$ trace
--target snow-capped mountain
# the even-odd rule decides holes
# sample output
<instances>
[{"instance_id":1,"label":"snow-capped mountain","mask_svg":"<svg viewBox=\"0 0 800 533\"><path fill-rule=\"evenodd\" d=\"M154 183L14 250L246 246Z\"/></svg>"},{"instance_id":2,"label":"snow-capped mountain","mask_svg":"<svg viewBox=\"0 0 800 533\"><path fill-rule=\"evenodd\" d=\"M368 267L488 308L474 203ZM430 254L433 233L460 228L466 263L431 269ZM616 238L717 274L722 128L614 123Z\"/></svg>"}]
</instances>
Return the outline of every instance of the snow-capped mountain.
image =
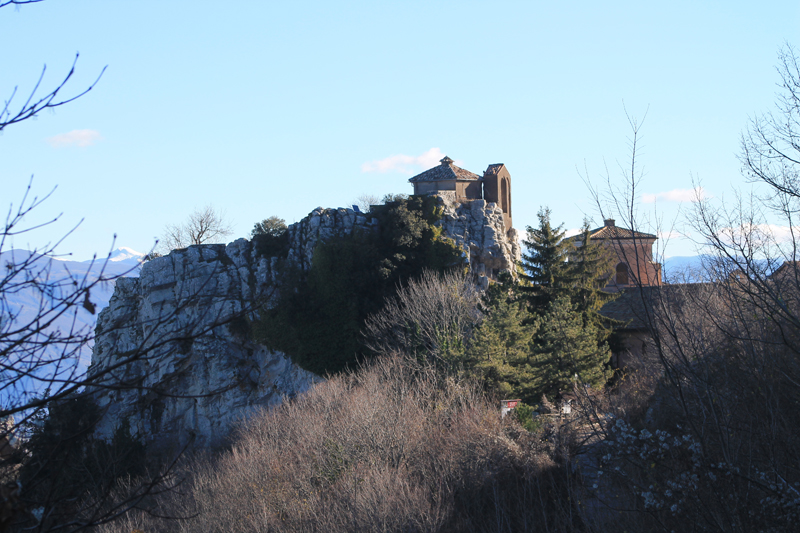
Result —
<instances>
[{"instance_id":1,"label":"snow-capped mountain","mask_svg":"<svg viewBox=\"0 0 800 533\"><path fill-rule=\"evenodd\" d=\"M710 260L710 256L698 255L696 256L675 256L664 259L662 266L662 273L666 282L671 283L679 283L686 282L701 281L705 278L704 271L704 261Z\"/></svg>"},{"instance_id":2,"label":"snow-capped mountain","mask_svg":"<svg viewBox=\"0 0 800 533\"><path fill-rule=\"evenodd\" d=\"M123 263L132 266L140 265L145 254L126 247L119 247L112 251L108 258L109 261L116 263Z\"/></svg>"},{"instance_id":3,"label":"snow-capped mountain","mask_svg":"<svg viewBox=\"0 0 800 533\"><path fill-rule=\"evenodd\" d=\"M51 281L58 281L70 277L84 279L89 283L101 278L134 277L138 276L144 254L126 247L121 247L114 250L105 258L97 258L81 261L77 261L59 257L51 258L43 256L24 250L11 250L0 253L0 264L4 271L8 271L8 265L18 265L34 256L29 273L34 273L40 278L45 275ZM99 287L91 293L91 300L98 312L107 305L114 289L113 281ZM30 295L15 291L11 293L4 291L0 296L8 303L12 304L16 300Z\"/></svg>"}]
</instances>

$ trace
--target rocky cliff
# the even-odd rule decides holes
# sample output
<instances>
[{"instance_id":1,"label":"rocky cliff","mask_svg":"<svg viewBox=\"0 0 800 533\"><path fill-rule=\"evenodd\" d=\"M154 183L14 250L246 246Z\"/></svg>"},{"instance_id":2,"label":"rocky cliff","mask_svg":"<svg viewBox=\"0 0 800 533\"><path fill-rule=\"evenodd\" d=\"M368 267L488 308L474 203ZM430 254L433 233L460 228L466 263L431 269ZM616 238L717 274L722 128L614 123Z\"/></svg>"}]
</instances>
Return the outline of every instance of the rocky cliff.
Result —
<instances>
[{"instance_id":1,"label":"rocky cliff","mask_svg":"<svg viewBox=\"0 0 800 533\"><path fill-rule=\"evenodd\" d=\"M196 245L144 263L139 278L120 278L108 306L99 316L90 372L105 374L107 387L95 388L96 400L105 413L97 428L97 435L108 439L125 419L133 432L143 436L156 448L176 449L191 441L199 447L221 445L233 424L257 408L267 408L308 389L320 378L294 365L287 356L252 342L246 317L257 312L257 305L275 298L277 258L258 257L253 243L241 238L229 245ZM488 287L488 277L502 270L512 270L520 254L515 230L505 234L501 209L480 199L461 206L444 196L444 215L439 224L463 249L479 284ZM377 220L349 209L317 209L288 229L289 245L287 261L308 270L315 246L320 241L358 229L374 232ZM121 382L131 386L111 386Z\"/></svg>"},{"instance_id":2,"label":"rocky cliff","mask_svg":"<svg viewBox=\"0 0 800 533\"><path fill-rule=\"evenodd\" d=\"M443 227L444 233L456 241L464 250L471 269L475 275L478 285L484 289L488 286L490 278L494 279L501 271L509 271L515 274L515 266L520 259L520 248L517 230L512 228L509 232L505 233L502 209L495 203L477 199L460 205L453 197L440 191L439 195L444 208L444 215L439 224Z\"/></svg>"}]
</instances>

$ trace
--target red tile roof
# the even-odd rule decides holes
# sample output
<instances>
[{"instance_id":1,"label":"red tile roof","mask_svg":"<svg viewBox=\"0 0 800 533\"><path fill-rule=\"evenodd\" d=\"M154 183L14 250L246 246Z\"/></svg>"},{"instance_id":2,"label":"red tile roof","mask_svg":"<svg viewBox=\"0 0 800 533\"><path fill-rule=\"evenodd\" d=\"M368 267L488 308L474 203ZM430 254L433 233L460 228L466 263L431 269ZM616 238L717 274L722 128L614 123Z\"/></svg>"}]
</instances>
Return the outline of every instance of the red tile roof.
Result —
<instances>
[{"instance_id":1,"label":"red tile roof","mask_svg":"<svg viewBox=\"0 0 800 533\"><path fill-rule=\"evenodd\" d=\"M628 229L616 226L614 219L606 219L604 226L591 230L590 235L592 239L606 239L610 238L615 239L657 239L656 235L649 234Z\"/></svg>"},{"instance_id":2,"label":"red tile roof","mask_svg":"<svg viewBox=\"0 0 800 533\"><path fill-rule=\"evenodd\" d=\"M417 175L409 179L409 182L434 181L445 181L449 180L468 181L479 181L481 177L473 173L454 165L453 160L446 156L440 160L441 164Z\"/></svg>"}]
</instances>

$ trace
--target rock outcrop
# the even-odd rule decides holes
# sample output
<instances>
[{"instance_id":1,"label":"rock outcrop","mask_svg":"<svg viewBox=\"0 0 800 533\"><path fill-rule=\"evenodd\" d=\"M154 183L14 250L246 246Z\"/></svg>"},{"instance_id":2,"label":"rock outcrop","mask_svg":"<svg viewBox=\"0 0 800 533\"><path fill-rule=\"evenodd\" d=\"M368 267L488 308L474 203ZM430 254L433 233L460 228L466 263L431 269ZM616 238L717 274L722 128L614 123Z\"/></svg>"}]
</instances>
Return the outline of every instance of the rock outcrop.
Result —
<instances>
[{"instance_id":1,"label":"rock outcrop","mask_svg":"<svg viewBox=\"0 0 800 533\"><path fill-rule=\"evenodd\" d=\"M325 209L319 206L301 221L288 227L289 243L289 251L288 260L307 271L310 267L314 248L318 242L327 240L333 237L351 234L355 228L369 230L376 229L377 220L368 218L363 214L350 209Z\"/></svg>"},{"instance_id":2,"label":"rock outcrop","mask_svg":"<svg viewBox=\"0 0 800 533\"><path fill-rule=\"evenodd\" d=\"M233 423L258 407L269 407L306 390L320 378L294 365L284 354L272 352L250 340L248 325L242 314L263 298L269 299L275 285L274 258L255 258L251 242L241 239L229 245L201 245L178 250L144 264L139 278L120 278L108 307L100 313L90 372L106 374L108 383L130 383L132 388L97 388L95 399L105 413L97 428L99 437L110 438L123 420L127 420L133 433L137 433L158 445L181 448L191 440L199 447L215 446L223 441ZM133 362L114 368L133 355Z\"/></svg>"},{"instance_id":3,"label":"rock outcrop","mask_svg":"<svg viewBox=\"0 0 800 533\"><path fill-rule=\"evenodd\" d=\"M192 441L195 446L210 447L223 443L232 425L258 408L268 408L308 389L322 379L298 367L285 355L253 342L247 318L257 312L256 306L275 298L277 258L258 257L254 244L242 238L228 245L199 245L176 251L143 264L140 277L119 279L108 307L99 315L90 373L102 375L109 387L95 387L95 399L105 414L97 426L97 435L108 440L125 420L133 433L144 436L155 452L177 450ZM480 284L488 287L488 278L501 270L513 270L520 253L515 230L504 232L502 213L496 205L479 199L459 206L443 195L444 215L439 224L462 248ZM356 230L377 231L377 220L349 209L317 209L288 229L289 245L287 261L308 270L316 243ZM131 387L110 386L122 382ZM132 363L121 364L134 355Z\"/></svg>"},{"instance_id":4,"label":"rock outcrop","mask_svg":"<svg viewBox=\"0 0 800 533\"><path fill-rule=\"evenodd\" d=\"M505 230L502 209L495 203L486 201L481 199L463 203L456 202L453 196L440 192L438 193L444 208L444 215L439 223L443 228L445 234L454 240L464 250L471 269L479 286L484 289L488 287L489 279L494 279L501 271L508 271L516 276L516 265L520 259L520 248L517 230L513 228L507 232Z\"/></svg>"}]
</instances>

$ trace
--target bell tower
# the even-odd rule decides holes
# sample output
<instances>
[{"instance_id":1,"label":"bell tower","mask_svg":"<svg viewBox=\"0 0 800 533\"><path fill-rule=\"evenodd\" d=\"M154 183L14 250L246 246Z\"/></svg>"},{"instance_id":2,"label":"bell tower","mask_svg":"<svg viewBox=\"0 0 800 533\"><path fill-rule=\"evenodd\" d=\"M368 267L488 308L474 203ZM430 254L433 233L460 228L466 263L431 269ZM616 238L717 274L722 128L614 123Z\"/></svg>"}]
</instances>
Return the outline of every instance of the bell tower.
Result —
<instances>
[{"instance_id":1,"label":"bell tower","mask_svg":"<svg viewBox=\"0 0 800 533\"><path fill-rule=\"evenodd\" d=\"M483 198L488 202L494 202L500 207L503 213L505 231L509 231L512 227L511 204L511 197L510 174L504 164L489 165L482 178L483 184Z\"/></svg>"}]
</instances>

